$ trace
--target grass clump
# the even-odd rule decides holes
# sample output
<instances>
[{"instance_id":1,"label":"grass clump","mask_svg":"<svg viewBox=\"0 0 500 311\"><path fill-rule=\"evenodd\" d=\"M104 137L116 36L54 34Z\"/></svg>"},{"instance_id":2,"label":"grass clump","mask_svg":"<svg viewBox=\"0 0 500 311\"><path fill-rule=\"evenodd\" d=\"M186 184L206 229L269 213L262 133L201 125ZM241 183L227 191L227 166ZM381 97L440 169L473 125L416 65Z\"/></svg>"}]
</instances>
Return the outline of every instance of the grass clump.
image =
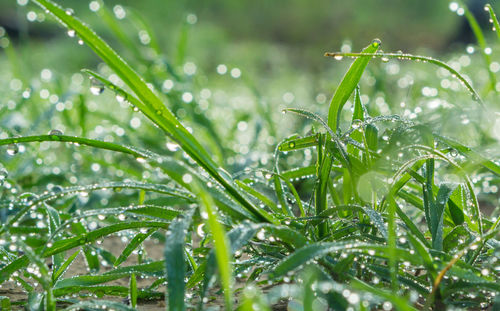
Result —
<instances>
[{"instance_id":1,"label":"grass clump","mask_svg":"<svg viewBox=\"0 0 500 311\"><path fill-rule=\"evenodd\" d=\"M488 80L479 93L473 86L474 66L461 74L460 61L449 64L429 57L380 52L381 41L376 39L359 53L326 53L336 59L355 58L333 94L325 119L313 109L286 108L284 119L293 121L299 134L279 133L272 108L259 101L257 109L267 115L256 121L255 132L244 145L234 132L245 132L254 115L237 116L234 130L224 134L218 129L228 120L209 112L206 88L198 103L194 95L198 87L191 77L196 70L193 63L184 63L185 38L178 45L180 64L170 63L162 53L147 22L134 12L131 20L150 38L137 45L119 26L101 1L97 11L134 58L129 64L71 11L46 0L33 1L57 19L78 42L91 48L103 63L95 70L85 69L71 80L81 87L83 75L90 77L89 88L103 107L97 107L88 91L80 87L65 92L55 83L43 87L15 78L25 89L15 87L13 107L33 123L33 131L40 129L41 117L80 135L67 135L55 128L46 135L1 125L9 135L0 139L0 145L6 146L5 164L1 171L0 283L22 289L26 298L0 297L3 310L22 304L31 310L141 309L146 303L164 301L169 310L204 309L223 306L228 310L267 310L281 307L296 310L367 310L372 309L423 310L495 308L499 305L498 183L500 176L498 141L497 88L489 54L486 58ZM398 75L400 59L428 62L435 67L416 63L407 68L429 79L420 83L407 74L396 81L400 88L408 88L405 101L391 110L387 102L398 97L398 90L384 90L383 81L387 75L369 67L383 67L388 75ZM64 94L47 107L43 100L59 92ZM268 126L266 140L272 143L261 146L262 126ZM429 83L416 93L408 86ZM116 102L127 109L124 113L115 111ZM485 37L475 28L480 47ZM249 81L249 92L262 96ZM110 89L116 99L102 99ZM487 6L494 23L498 24L492 8ZM102 120L116 136L106 133ZM10 53L9 62L16 62L15 53ZM466 13L467 20L474 26L473 17ZM362 90L371 89L373 100ZM278 135L289 136L277 143ZM252 146L261 153L249 153ZM185 75L177 71L183 65Z\"/></svg>"}]
</instances>

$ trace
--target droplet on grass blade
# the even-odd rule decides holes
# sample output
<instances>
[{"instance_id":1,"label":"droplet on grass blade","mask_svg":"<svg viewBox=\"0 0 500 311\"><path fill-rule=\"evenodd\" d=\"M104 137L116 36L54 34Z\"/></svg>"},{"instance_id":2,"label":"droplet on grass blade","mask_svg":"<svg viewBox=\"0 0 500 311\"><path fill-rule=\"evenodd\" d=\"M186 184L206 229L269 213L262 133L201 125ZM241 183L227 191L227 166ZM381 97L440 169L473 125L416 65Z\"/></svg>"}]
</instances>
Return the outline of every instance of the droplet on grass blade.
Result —
<instances>
[{"instance_id":1,"label":"droplet on grass blade","mask_svg":"<svg viewBox=\"0 0 500 311\"><path fill-rule=\"evenodd\" d=\"M63 135L63 132L57 129L55 129L51 130L48 134L48 135L55 136L59 136Z\"/></svg>"},{"instance_id":2,"label":"droplet on grass blade","mask_svg":"<svg viewBox=\"0 0 500 311\"><path fill-rule=\"evenodd\" d=\"M18 153L19 152L19 148L17 144L13 143L15 144L9 144L7 147L7 154L8 154L12 156Z\"/></svg>"},{"instance_id":3,"label":"droplet on grass blade","mask_svg":"<svg viewBox=\"0 0 500 311\"><path fill-rule=\"evenodd\" d=\"M102 94L104 90L104 84L94 78L91 78L91 82L90 91L92 94L97 96L98 95Z\"/></svg>"}]
</instances>

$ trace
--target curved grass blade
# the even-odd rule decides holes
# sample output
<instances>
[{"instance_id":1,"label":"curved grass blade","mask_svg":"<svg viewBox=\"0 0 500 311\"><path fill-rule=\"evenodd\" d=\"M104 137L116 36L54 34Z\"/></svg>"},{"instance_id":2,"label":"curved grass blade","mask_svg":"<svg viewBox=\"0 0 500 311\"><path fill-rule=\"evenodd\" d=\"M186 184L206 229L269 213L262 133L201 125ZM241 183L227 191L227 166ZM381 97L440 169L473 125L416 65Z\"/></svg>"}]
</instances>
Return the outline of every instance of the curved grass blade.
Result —
<instances>
[{"instance_id":1,"label":"curved grass blade","mask_svg":"<svg viewBox=\"0 0 500 311\"><path fill-rule=\"evenodd\" d=\"M39 135L35 136L28 136L4 139L0 139L0 145L6 145L22 143L35 142L56 141L60 142L75 143L81 145L85 145L102 149L118 152L129 154L137 158L142 158L146 156L145 154L131 147L128 147L108 142L78 137L74 136L60 135Z\"/></svg>"},{"instance_id":2,"label":"curved grass blade","mask_svg":"<svg viewBox=\"0 0 500 311\"><path fill-rule=\"evenodd\" d=\"M126 260L139 245L157 230L155 229L149 229L148 231L144 233L140 233L136 234L132 240L127 245L120 255L116 260L114 263L114 267L118 266Z\"/></svg>"},{"instance_id":3,"label":"curved grass blade","mask_svg":"<svg viewBox=\"0 0 500 311\"><path fill-rule=\"evenodd\" d=\"M168 224L161 222L154 222L135 221L131 222L125 223L120 223L97 229L88 233L83 235L65 239L59 240L54 242L52 246L45 249L41 254L45 257L50 256L72 248L91 243L95 242L98 239L111 234L119 231L131 229L150 228L161 228L165 229L168 228Z\"/></svg>"},{"instance_id":4,"label":"curved grass blade","mask_svg":"<svg viewBox=\"0 0 500 311\"><path fill-rule=\"evenodd\" d=\"M493 9L491 5L489 3L484 6L485 10L489 13L491 21L493 22L494 28L498 38L500 41L500 25L497 18L496 14Z\"/></svg>"},{"instance_id":5,"label":"curved grass blade","mask_svg":"<svg viewBox=\"0 0 500 311\"><path fill-rule=\"evenodd\" d=\"M52 281L53 283L57 282L60 277L64 274L71 264L73 262L80 252L80 250L79 250L75 252L70 256L68 258L57 270L54 270L52 277Z\"/></svg>"},{"instance_id":6,"label":"curved grass blade","mask_svg":"<svg viewBox=\"0 0 500 311\"><path fill-rule=\"evenodd\" d=\"M469 82L468 80L463 77L460 73L447 64L439 60L430 57L401 53L351 53L331 52L327 52L324 56L333 57L343 57L366 58L371 58L375 57L382 58L386 58L404 60L412 60L419 61L436 65L450 72L452 76L458 79L470 93L475 101L479 103L484 108L484 104L479 95Z\"/></svg>"},{"instance_id":7,"label":"curved grass blade","mask_svg":"<svg viewBox=\"0 0 500 311\"><path fill-rule=\"evenodd\" d=\"M267 222L275 223L276 221L272 216L264 213L245 198L236 188L231 180L224 177L220 169L201 145L189 131L180 123L169 109L165 106L163 102L153 89L149 87L146 83L113 49L95 33L79 20L72 16L67 14L64 10L50 0L34 0L35 3L52 14L57 19L67 28L72 30L114 71L135 94L143 104L139 109L155 124L163 130L175 141L179 144L186 153L224 187L229 194L252 214L260 220Z\"/></svg>"},{"instance_id":8,"label":"curved grass blade","mask_svg":"<svg viewBox=\"0 0 500 311\"><path fill-rule=\"evenodd\" d=\"M55 199L66 194L73 194L79 192L87 192L101 189L124 188L133 188L158 192L166 194L179 195L184 195L182 191L162 185L154 184L145 184L130 182L109 182L111 183L100 184L96 184L88 186L78 186L65 188L58 192L50 192L39 197L22 206L21 210L11 217L9 221L0 228L0 234L1 234L7 231L11 228L13 223L17 221L29 211L31 207L46 201Z\"/></svg>"},{"instance_id":9,"label":"curved grass blade","mask_svg":"<svg viewBox=\"0 0 500 311\"><path fill-rule=\"evenodd\" d=\"M54 285L54 289L58 289L75 287L84 286L92 286L101 284L113 281L122 278L130 276L124 273L117 274L95 275L87 275L77 276L65 279L60 280Z\"/></svg>"},{"instance_id":10,"label":"curved grass blade","mask_svg":"<svg viewBox=\"0 0 500 311\"><path fill-rule=\"evenodd\" d=\"M185 250L185 241L186 235L191 223L193 210L184 215L181 215L172 222L170 226L169 231L166 236L165 251L164 251L166 267L166 276L168 284L168 302L169 310L178 311L184 311L186 308L184 301L186 281L185 280L186 267L184 254Z\"/></svg>"},{"instance_id":11,"label":"curved grass blade","mask_svg":"<svg viewBox=\"0 0 500 311\"><path fill-rule=\"evenodd\" d=\"M477 152L466 146L456 141L434 133L434 137L439 141L449 146L473 161L478 163L480 165L489 170L498 176L500 176L500 166L493 161L489 160L482 156Z\"/></svg>"},{"instance_id":12,"label":"curved grass blade","mask_svg":"<svg viewBox=\"0 0 500 311\"><path fill-rule=\"evenodd\" d=\"M374 287L358 279L351 279L351 286L356 289L362 290L373 294L384 299L389 301L395 306L397 310L406 311L416 311L419 310L409 305L406 299L402 298L397 295L395 295L391 292L387 292L382 289Z\"/></svg>"},{"instance_id":13,"label":"curved grass blade","mask_svg":"<svg viewBox=\"0 0 500 311\"><path fill-rule=\"evenodd\" d=\"M391 254L391 250L389 246L385 246L347 241L342 241L340 242L335 242L325 243L321 242L307 245L297 250L293 253L279 262L277 266L269 273L269 278L278 278L303 265L310 260L322 257L330 253L342 251L353 252L363 252L371 250L380 256L387 257ZM422 263L420 258L415 258L409 251L398 248L394 249L395 255L402 259L418 264Z\"/></svg>"},{"instance_id":14,"label":"curved grass blade","mask_svg":"<svg viewBox=\"0 0 500 311\"><path fill-rule=\"evenodd\" d=\"M161 277L165 275L165 262L162 260L156 261L144 264L135 265L123 267L119 267L105 273L103 275L112 274L129 274L134 273L137 275L149 277Z\"/></svg>"},{"instance_id":15,"label":"curved grass blade","mask_svg":"<svg viewBox=\"0 0 500 311\"><path fill-rule=\"evenodd\" d=\"M464 10L464 15L468 22L477 40L480 50L485 62L485 68L488 73L490 81L490 90L496 93L496 77L494 72L490 69L492 60L490 55L486 52L487 44L482 30L475 17L471 11L466 6L462 6Z\"/></svg>"},{"instance_id":16,"label":"curved grass blade","mask_svg":"<svg viewBox=\"0 0 500 311\"><path fill-rule=\"evenodd\" d=\"M353 62L336 90L330 103L328 117L328 125L333 131L337 131L339 125L341 110L358 84L363 73L371 58L358 58ZM379 48L381 43L379 39L374 39L370 45L363 49L361 53L375 53Z\"/></svg>"}]
</instances>

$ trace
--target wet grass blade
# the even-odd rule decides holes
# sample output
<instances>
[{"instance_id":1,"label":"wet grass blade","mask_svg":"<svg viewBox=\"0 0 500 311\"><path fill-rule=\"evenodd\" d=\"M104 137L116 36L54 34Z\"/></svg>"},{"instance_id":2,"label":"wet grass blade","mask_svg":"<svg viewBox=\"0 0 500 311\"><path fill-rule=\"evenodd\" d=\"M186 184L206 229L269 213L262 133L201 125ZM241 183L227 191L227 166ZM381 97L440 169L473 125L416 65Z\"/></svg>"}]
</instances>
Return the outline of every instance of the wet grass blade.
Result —
<instances>
[{"instance_id":1,"label":"wet grass blade","mask_svg":"<svg viewBox=\"0 0 500 311\"><path fill-rule=\"evenodd\" d=\"M355 89L359 82L363 72L371 59L371 57L362 57L357 59L353 62L336 90L330 103L328 117L328 125L333 131L337 131L339 125L341 110ZM378 49L381 43L379 39L374 39L371 44L362 50L362 54L371 53L375 53Z\"/></svg>"},{"instance_id":2,"label":"wet grass blade","mask_svg":"<svg viewBox=\"0 0 500 311\"><path fill-rule=\"evenodd\" d=\"M132 308L136 308L138 295L137 284L135 273L132 273L130 278L129 289L130 290L129 297Z\"/></svg>"},{"instance_id":3,"label":"wet grass blade","mask_svg":"<svg viewBox=\"0 0 500 311\"><path fill-rule=\"evenodd\" d=\"M142 107L138 107L152 122L165 131L167 135L177 142L186 153L224 187L230 196L231 196L257 218L263 221L270 222L277 222L273 218L266 214L261 213L261 211L244 197L237 189L231 180L224 177L219 168L201 145L190 132L186 129L166 106L154 90L148 86L144 80L104 41L94 32L79 20L71 15L50 0L34 0L34 2L44 9L48 11L66 27L71 30L75 31L76 35L92 49L122 80L135 94L139 100L143 103Z\"/></svg>"},{"instance_id":4,"label":"wet grass blade","mask_svg":"<svg viewBox=\"0 0 500 311\"><path fill-rule=\"evenodd\" d=\"M466 7L468 6L463 6L464 10L464 15L468 22L471 28L480 48L481 54L483 56L485 63L485 68L488 73L490 81L490 85L489 89L494 92L496 92L496 77L494 72L490 69L492 61L490 55L486 52L487 44L482 30L480 26L472 12Z\"/></svg>"},{"instance_id":5,"label":"wet grass blade","mask_svg":"<svg viewBox=\"0 0 500 311\"><path fill-rule=\"evenodd\" d=\"M74 252L57 270L54 270L52 277L52 282L54 283L59 280L59 279L66 271L73 262L80 252L80 250L79 250L75 252Z\"/></svg>"},{"instance_id":6,"label":"wet grass blade","mask_svg":"<svg viewBox=\"0 0 500 311\"><path fill-rule=\"evenodd\" d=\"M453 192L456 186L454 187L451 185L444 184L440 186L433 208L430 212L430 222L431 226L430 230L432 237L432 245L434 249L441 251L443 247L443 222L445 207L447 203L449 198Z\"/></svg>"},{"instance_id":7,"label":"wet grass blade","mask_svg":"<svg viewBox=\"0 0 500 311\"><path fill-rule=\"evenodd\" d=\"M447 64L439 60L430 57L401 53L351 53L333 52L329 52L324 54L325 56L334 57L352 57L357 58L374 57L392 59L407 60L420 61L425 63L429 63L440 67L448 71L452 76L459 80L464 87L468 90L473 97L473 99L479 103L484 108L484 104L479 95L468 80L464 78L464 76Z\"/></svg>"},{"instance_id":8,"label":"wet grass blade","mask_svg":"<svg viewBox=\"0 0 500 311\"><path fill-rule=\"evenodd\" d=\"M199 187L197 193L200 200L202 214L205 215L207 224L210 230L215 249L216 258L225 299L226 310L232 310L233 298L233 288L232 290L233 283L231 259L230 250L230 246L225 234L223 226L219 223L217 215L214 209L215 205L212 199L202 190Z\"/></svg>"},{"instance_id":9,"label":"wet grass blade","mask_svg":"<svg viewBox=\"0 0 500 311\"><path fill-rule=\"evenodd\" d=\"M152 234L156 231L155 229L151 229L144 233L140 233L136 234L132 240L127 245L120 255L116 260L114 263L114 267L118 266L126 260L135 249Z\"/></svg>"},{"instance_id":10,"label":"wet grass blade","mask_svg":"<svg viewBox=\"0 0 500 311\"><path fill-rule=\"evenodd\" d=\"M166 267L168 287L168 302L169 310L176 311L184 311L186 308L184 301L185 291L185 278L186 268L184 252L186 235L191 223L193 211L192 211L180 216L173 221L170 226L166 238L165 251L164 251Z\"/></svg>"},{"instance_id":11,"label":"wet grass blade","mask_svg":"<svg viewBox=\"0 0 500 311\"><path fill-rule=\"evenodd\" d=\"M491 5L489 3L485 5L485 10L489 13L491 21L493 22L494 28L498 38L500 41L500 25L497 18L496 14L493 9Z\"/></svg>"}]
</instances>

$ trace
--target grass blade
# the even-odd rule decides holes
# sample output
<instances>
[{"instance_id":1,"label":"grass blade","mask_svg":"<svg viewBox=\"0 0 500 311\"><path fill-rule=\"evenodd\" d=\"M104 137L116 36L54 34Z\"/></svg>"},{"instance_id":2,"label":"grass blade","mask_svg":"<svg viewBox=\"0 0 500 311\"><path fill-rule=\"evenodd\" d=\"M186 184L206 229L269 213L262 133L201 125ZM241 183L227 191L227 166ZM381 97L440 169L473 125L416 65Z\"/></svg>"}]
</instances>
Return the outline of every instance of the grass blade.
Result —
<instances>
[{"instance_id":1,"label":"grass blade","mask_svg":"<svg viewBox=\"0 0 500 311\"><path fill-rule=\"evenodd\" d=\"M336 90L330 103L328 117L328 125L332 130L337 131L339 125L341 110L358 84L363 73L371 58L367 57L363 57L357 59L353 62ZM379 39L374 39L371 44L362 50L362 54L369 53L375 53L378 49L381 43Z\"/></svg>"},{"instance_id":2,"label":"grass blade","mask_svg":"<svg viewBox=\"0 0 500 311\"><path fill-rule=\"evenodd\" d=\"M406 60L421 61L425 63L429 63L440 67L450 72L452 76L459 80L464 87L469 91L475 101L479 103L484 108L484 104L479 95L468 80L464 78L464 76L447 64L439 60L435 59L431 57L421 56L403 53L353 53L327 52L324 56L335 57L345 57L364 58L368 57L370 58L374 57L392 59Z\"/></svg>"},{"instance_id":3,"label":"grass blade","mask_svg":"<svg viewBox=\"0 0 500 311\"><path fill-rule=\"evenodd\" d=\"M213 208L215 206L213 200L202 190L199 187L197 193L200 201L202 213L206 219L207 224L212 234L212 239L214 244L217 263L219 270L221 281L225 299L226 310L232 310L232 306L233 292L232 288L233 282L230 250L230 246L225 234L223 226L218 222L217 215Z\"/></svg>"},{"instance_id":4,"label":"grass blade","mask_svg":"<svg viewBox=\"0 0 500 311\"><path fill-rule=\"evenodd\" d=\"M125 248L120 255L116 260L114 263L114 267L118 266L125 261L136 248L152 234L157 230L155 229L151 229L144 233L139 233L134 236L134 237Z\"/></svg>"},{"instance_id":5,"label":"grass blade","mask_svg":"<svg viewBox=\"0 0 500 311\"><path fill-rule=\"evenodd\" d=\"M191 222L193 210L185 215L181 215L172 222L166 237L165 252L164 250L168 285L168 302L169 310L178 311L182 311L186 309L184 302L185 290L185 273L186 268L184 252L186 234Z\"/></svg>"}]
</instances>

